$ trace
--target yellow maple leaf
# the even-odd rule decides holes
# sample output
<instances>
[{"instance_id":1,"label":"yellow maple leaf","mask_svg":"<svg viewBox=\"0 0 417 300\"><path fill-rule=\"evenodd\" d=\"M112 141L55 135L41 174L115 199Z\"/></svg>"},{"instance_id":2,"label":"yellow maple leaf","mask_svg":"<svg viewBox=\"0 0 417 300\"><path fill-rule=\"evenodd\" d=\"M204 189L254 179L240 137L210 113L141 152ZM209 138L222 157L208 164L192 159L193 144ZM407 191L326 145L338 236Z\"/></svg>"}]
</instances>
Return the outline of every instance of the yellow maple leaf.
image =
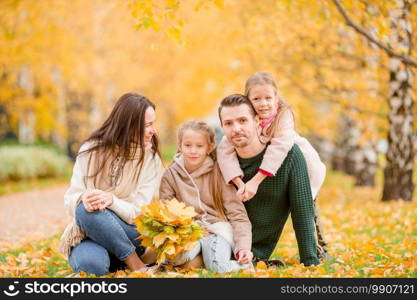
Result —
<instances>
[{"instance_id":1,"label":"yellow maple leaf","mask_svg":"<svg viewBox=\"0 0 417 300\"><path fill-rule=\"evenodd\" d=\"M187 207L184 205L186 204L175 199L171 199L173 200L168 201L166 205L167 210L176 216L181 220L191 220L196 214L194 207L191 206Z\"/></svg>"},{"instance_id":2,"label":"yellow maple leaf","mask_svg":"<svg viewBox=\"0 0 417 300\"><path fill-rule=\"evenodd\" d=\"M165 248L165 252L166 254L171 256L176 254L175 250L175 246L174 243L171 242L167 242Z\"/></svg>"},{"instance_id":3,"label":"yellow maple leaf","mask_svg":"<svg viewBox=\"0 0 417 300\"><path fill-rule=\"evenodd\" d=\"M260 261L259 261L256 266L257 269L263 270L267 270L268 268L265 263L266 262Z\"/></svg>"},{"instance_id":4,"label":"yellow maple leaf","mask_svg":"<svg viewBox=\"0 0 417 300\"><path fill-rule=\"evenodd\" d=\"M179 236L179 235L174 233L170 233L162 232L153 238L153 244L155 247L159 247L168 239L172 241L174 241L178 240Z\"/></svg>"}]
</instances>

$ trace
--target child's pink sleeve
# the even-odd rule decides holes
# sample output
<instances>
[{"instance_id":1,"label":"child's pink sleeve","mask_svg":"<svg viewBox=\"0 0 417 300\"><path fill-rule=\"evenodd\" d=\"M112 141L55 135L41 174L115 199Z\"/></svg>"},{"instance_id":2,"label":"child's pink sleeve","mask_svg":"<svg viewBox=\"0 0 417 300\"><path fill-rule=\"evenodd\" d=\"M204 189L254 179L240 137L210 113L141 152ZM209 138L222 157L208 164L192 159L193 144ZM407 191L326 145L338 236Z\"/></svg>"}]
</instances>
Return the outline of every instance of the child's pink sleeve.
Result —
<instances>
[{"instance_id":1,"label":"child's pink sleeve","mask_svg":"<svg viewBox=\"0 0 417 300\"><path fill-rule=\"evenodd\" d=\"M294 129L294 122L292 114L289 109L283 113L276 129L271 140L271 144L267 148L261 165L259 171L264 174L268 176L274 176L282 164L288 153L293 146L297 134Z\"/></svg>"},{"instance_id":2,"label":"child's pink sleeve","mask_svg":"<svg viewBox=\"0 0 417 300\"><path fill-rule=\"evenodd\" d=\"M226 184L230 184L232 180L236 177L243 177L243 173L240 167L236 152L234 146L229 142L225 136L224 136L221 141L217 147L217 156L218 164L220 168L222 174L225 180Z\"/></svg>"}]
</instances>

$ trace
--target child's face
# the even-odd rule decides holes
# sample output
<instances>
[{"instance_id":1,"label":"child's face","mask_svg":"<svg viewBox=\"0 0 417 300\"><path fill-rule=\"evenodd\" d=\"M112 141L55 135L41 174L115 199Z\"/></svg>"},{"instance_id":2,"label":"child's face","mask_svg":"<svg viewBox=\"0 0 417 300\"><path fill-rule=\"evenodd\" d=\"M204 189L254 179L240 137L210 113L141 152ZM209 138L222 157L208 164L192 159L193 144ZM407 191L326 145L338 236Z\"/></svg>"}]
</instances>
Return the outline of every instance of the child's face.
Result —
<instances>
[{"instance_id":1,"label":"child's face","mask_svg":"<svg viewBox=\"0 0 417 300\"><path fill-rule=\"evenodd\" d=\"M268 118L271 114L275 112L277 108L278 101L274 87L270 85L266 84L257 84L251 88L248 96L256 111L260 118Z\"/></svg>"},{"instance_id":2,"label":"child's face","mask_svg":"<svg viewBox=\"0 0 417 300\"><path fill-rule=\"evenodd\" d=\"M186 168L189 169L194 170L200 167L208 154L212 150L208 140L207 134L203 132L190 129L188 129L184 132L181 143L179 148L183 155L185 163Z\"/></svg>"}]
</instances>

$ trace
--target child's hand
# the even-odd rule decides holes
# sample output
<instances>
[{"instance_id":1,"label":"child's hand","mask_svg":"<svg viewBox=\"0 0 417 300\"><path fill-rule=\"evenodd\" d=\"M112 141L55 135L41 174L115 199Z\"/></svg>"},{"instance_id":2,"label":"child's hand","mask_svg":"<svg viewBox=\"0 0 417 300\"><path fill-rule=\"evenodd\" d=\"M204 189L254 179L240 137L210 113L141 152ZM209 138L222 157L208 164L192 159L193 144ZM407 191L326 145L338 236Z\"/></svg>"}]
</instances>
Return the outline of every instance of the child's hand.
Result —
<instances>
[{"instance_id":1,"label":"child's hand","mask_svg":"<svg viewBox=\"0 0 417 300\"><path fill-rule=\"evenodd\" d=\"M243 202L245 198L245 184L244 184L240 186L236 193L236 195L238 199L238 200Z\"/></svg>"},{"instance_id":2,"label":"child's hand","mask_svg":"<svg viewBox=\"0 0 417 300\"><path fill-rule=\"evenodd\" d=\"M235 185L236 185L238 189L236 193L236 195L239 201L244 201L245 184L240 177L236 177L232 180Z\"/></svg>"},{"instance_id":3,"label":"child's hand","mask_svg":"<svg viewBox=\"0 0 417 300\"><path fill-rule=\"evenodd\" d=\"M239 264L243 265L251 262L253 257L253 253L249 250L245 249L240 249L236 254L236 259L237 259Z\"/></svg>"},{"instance_id":4,"label":"child's hand","mask_svg":"<svg viewBox=\"0 0 417 300\"><path fill-rule=\"evenodd\" d=\"M253 178L252 179L248 181L245 185L245 188L244 197L242 201L248 201L253 198L253 197L256 193L260 183Z\"/></svg>"},{"instance_id":5,"label":"child's hand","mask_svg":"<svg viewBox=\"0 0 417 300\"><path fill-rule=\"evenodd\" d=\"M266 177L267 176L260 172L258 172L255 176L250 179L245 185L245 192L243 201L247 201L253 198L254 196L257 192L258 188L261 183Z\"/></svg>"}]
</instances>

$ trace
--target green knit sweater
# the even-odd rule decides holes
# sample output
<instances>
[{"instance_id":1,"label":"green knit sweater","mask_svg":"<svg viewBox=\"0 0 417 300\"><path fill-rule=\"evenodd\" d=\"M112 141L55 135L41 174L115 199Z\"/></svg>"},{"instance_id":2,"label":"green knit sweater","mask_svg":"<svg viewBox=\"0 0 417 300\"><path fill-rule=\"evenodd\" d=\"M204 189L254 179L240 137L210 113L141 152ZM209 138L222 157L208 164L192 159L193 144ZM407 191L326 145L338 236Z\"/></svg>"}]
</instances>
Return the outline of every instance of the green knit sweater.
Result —
<instances>
[{"instance_id":1,"label":"green knit sweater","mask_svg":"<svg viewBox=\"0 0 417 300\"><path fill-rule=\"evenodd\" d=\"M254 256L259 258L268 259L274 250L279 239L290 212L299 249L300 261L306 265L318 264L319 260L317 256L317 245L315 236L314 215L313 202L306 163L303 155L298 146L294 145L281 166L275 176L266 178L259 186L257 193L250 201L245 202L245 206L250 220L252 224L252 249ZM246 159L239 157L239 163L244 175L243 181L246 182L252 178L258 171L261 164L266 148L265 150L254 157Z\"/></svg>"}]
</instances>

